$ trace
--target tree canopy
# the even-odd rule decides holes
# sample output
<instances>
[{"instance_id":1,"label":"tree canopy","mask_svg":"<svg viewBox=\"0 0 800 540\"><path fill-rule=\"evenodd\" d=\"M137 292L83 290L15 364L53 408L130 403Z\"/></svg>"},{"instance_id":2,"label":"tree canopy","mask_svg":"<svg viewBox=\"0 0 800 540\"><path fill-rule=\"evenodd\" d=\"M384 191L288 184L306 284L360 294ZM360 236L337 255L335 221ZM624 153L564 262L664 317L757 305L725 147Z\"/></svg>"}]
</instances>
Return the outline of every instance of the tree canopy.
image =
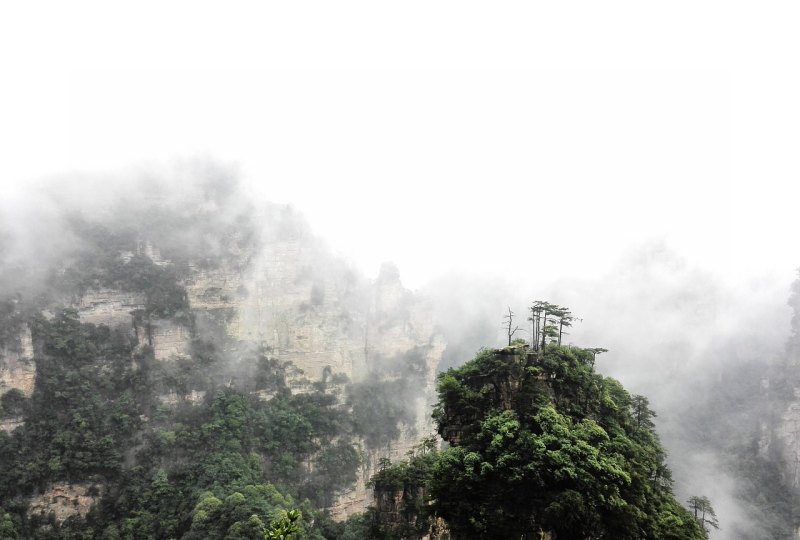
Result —
<instances>
[{"instance_id":1,"label":"tree canopy","mask_svg":"<svg viewBox=\"0 0 800 540\"><path fill-rule=\"evenodd\" d=\"M558 346L556 338L553 343L482 350L473 360L440 374L438 385L439 401L433 412L439 434L450 446L438 452L412 456L408 462L385 469L373 477L377 499L384 492L403 492L400 500L419 509L401 521L406 529L411 525L420 530L420 513L429 527L442 517L452 538L539 538L541 533L550 532L561 538L701 540L707 533L672 494L670 473L652 419L655 415L646 397L630 395L619 382L594 372L594 357L600 350ZM376 510L377 538L410 537L397 534L398 525L381 524L380 508ZM546 318L558 311L549 304L540 306L539 336L546 335ZM572 316L562 308L557 308L562 317Z\"/></svg>"}]
</instances>

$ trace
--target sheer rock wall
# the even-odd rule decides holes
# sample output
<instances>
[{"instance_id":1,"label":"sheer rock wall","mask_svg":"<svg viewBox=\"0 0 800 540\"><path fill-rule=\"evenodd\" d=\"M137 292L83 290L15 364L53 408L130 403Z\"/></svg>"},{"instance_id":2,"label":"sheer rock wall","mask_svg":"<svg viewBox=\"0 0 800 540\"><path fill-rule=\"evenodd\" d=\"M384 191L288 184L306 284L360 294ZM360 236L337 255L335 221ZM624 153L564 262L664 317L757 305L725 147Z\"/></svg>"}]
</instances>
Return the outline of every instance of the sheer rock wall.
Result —
<instances>
[{"instance_id":1,"label":"sheer rock wall","mask_svg":"<svg viewBox=\"0 0 800 540\"><path fill-rule=\"evenodd\" d=\"M19 389L26 397L30 397L33 391L35 381L36 367L33 358L33 347L30 329L26 324L20 330L19 334L9 341L4 347L0 348L0 396L13 388Z\"/></svg>"},{"instance_id":2,"label":"sheer rock wall","mask_svg":"<svg viewBox=\"0 0 800 540\"><path fill-rule=\"evenodd\" d=\"M245 342L263 345L279 360L291 361L308 381L317 381L331 375L343 375L352 381L403 377L403 366L388 365L389 360L397 362L414 352L414 379L424 381L415 399L416 420L410 425L402 425L401 436L383 448L361 448L364 458L356 484L339 496L331 510L338 519L364 510L371 500L365 483L376 470L380 457L399 460L424 437L434 432L429 416L429 405L435 401L435 373L445 347L425 304L402 286L396 269L387 265L375 282L365 279L310 237L290 237L270 240L236 260L227 259L212 267L190 266L183 282L199 334L203 333L202 321L216 321L233 343ZM189 325L166 319L140 321L133 314L145 307L144 295L106 288L87 291L73 304L83 322L129 329L140 345L152 346L156 360L165 361L188 356L192 331ZM29 330L20 339L20 352L0 350L0 391L16 386L29 396L34 386L35 368ZM202 401L202 396L193 392L190 396L166 395L160 397L166 403ZM145 244L159 265L169 265L149 242ZM292 392L303 392L303 384L293 384ZM228 354L236 355L235 344Z\"/></svg>"}]
</instances>

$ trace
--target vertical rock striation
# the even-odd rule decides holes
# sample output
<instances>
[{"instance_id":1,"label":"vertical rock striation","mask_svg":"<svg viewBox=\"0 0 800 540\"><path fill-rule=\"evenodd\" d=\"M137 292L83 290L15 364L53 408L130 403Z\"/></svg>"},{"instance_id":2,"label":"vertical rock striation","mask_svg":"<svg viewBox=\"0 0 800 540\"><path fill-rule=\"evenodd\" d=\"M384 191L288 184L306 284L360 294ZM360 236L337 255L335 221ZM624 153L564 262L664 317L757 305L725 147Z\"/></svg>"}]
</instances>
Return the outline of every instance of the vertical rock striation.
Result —
<instances>
[{"instance_id":1,"label":"vertical rock striation","mask_svg":"<svg viewBox=\"0 0 800 540\"><path fill-rule=\"evenodd\" d=\"M36 367L34 360L33 346L30 329L27 325L22 325L17 334L0 348L0 396L14 388L19 389L27 398L32 394L35 382Z\"/></svg>"},{"instance_id":2,"label":"vertical rock striation","mask_svg":"<svg viewBox=\"0 0 800 540\"><path fill-rule=\"evenodd\" d=\"M113 237L89 227L90 233L101 239L87 251L94 259L83 263L79 257L72 273L84 280L82 288L62 292L46 309L56 309L66 304L76 310L82 322L125 330L140 348L150 347L157 362L190 361L198 339L213 341L231 363L244 361L245 353L260 347L279 362L291 362L296 370L289 385L294 394L307 391L311 383L322 381L337 387L341 407L358 407L346 393L347 384L409 381L404 385L390 386L399 394L386 397L412 413L386 422L398 422L396 437L359 441L362 462L356 483L339 495L330 509L337 519L366 509L371 494L366 485L381 458L402 459L421 439L434 431L427 411L435 399L435 374L444 350L443 340L436 332L429 307L403 286L396 268L386 264L375 281L366 279L310 234L304 222L289 211L270 206L260 232L251 236L231 225L216 237L213 225L207 233L173 232L165 241L143 235L112 253L105 252ZM29 397L34 389L36 369L30 331L27 326L0 348L0 394L16 387ZM166 276L176 276L185 301L177 310L162 308L160 291L151 284ZM206 393L194 388L183 388L160 395L161 404L176 406L203 402ZM9 430L19 425L16 418L6 418L2 429ZM31 508L45 509L54 503L33 501ZM215 249L202 251L197 248L203 241ZM61 496L47 493L42 496L54 500ZM178 237L187 239L185 246L175 242ZM84 493L76 496L82 506Z\"/></svg>"}]
</instances>

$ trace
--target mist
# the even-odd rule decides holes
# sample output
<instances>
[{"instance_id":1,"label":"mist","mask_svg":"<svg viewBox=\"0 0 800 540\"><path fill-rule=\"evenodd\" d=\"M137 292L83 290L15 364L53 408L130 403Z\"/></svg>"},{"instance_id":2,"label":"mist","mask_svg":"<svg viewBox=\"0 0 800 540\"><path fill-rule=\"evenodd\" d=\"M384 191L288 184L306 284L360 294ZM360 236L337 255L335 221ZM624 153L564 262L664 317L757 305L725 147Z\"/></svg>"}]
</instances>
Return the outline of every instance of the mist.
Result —
<instances>
[{"instance_id":1,"label":"mist","mask_svg":"<svg viewBox=\"0 0 800 540\"><path fill-rule=\"evenodd\" d=\"M5 84L0 87L0 294L24 301L31 311L75 302L60 287L60 270L102 250L84 234L96 226L127 246L201 273L223 259L237 277L203 300L221 313L237 303L237 316L195 318L196 331L217 344L222 367L216 381L251 380L250 358L270 355L258 342L269 339L289 350L299 342L327 343L326 324L353 342L336 350L340 367L361 364L365 383L387 375L397 380L389 405L402 410L408 387L397 366L441 355L438 371L468 362L480 348L505 345L502 318L510 307L521 330L514 337L529 338L527 307L536 299L568 306L577 318L564 343L609 349L597 358L597 370L650 399L680 502L697 493L710 497L721 521L713 539L764 538L791 530L798 478L786 468L796 436L787 432L797 379L797 325L789 301L800 260L796 238L800 76L794 51L800 50L796 6L745 7L716 2L699 5L470 6L442 4L383 8L363 5L271 6L229 9L186 3L116 12L97 6L4 7L0 23ZM389 320L408 330L410 356L371 348L367 330ZM404 415L421 420L436 397L416 393ZM380 320L376 289L390 282L396 304ZM325 377L322 356L313 371L292 375L299 388ZM262 300L288 291L291 300L278 307ZM298 309L290 322L275 314L287 306ZM289 330L298 319L309 324L300 337ZM408 312L426 322L416 335Z\"/></svg>"},{"instance_id":2,"label":"mist","mask_svg":"<svg viewBox=\"0 0 800 540\"><path fill-rule=\"evenodd\" d=\"M536 279L523 279L504 271L514 260L514 253L495 259L498 271L451 273L435 276L417 290L413 302L425 306L445 346L438 371L457 366L472 358L479 349L505 345L502 318L510 307L520 328L516 338L530 339L526 314L531 301L541 298L568 307L578 317L563 342L583 347L603 347L610 350L597 358L597 371L620 380L632 393L645 395L658 415L656 423L666 449L679 501L700 493L712 499L722 526L714 538L757 538L763 530L787 525L766 511L752 484L766 479L740 469L736 459L750 447L767 445L788 398L768 390L782 375L791 335L790 284L769 276L731 284L729 279L696 265L661 238L629 248L608 270L590 278L564 277L549 272L546 257L537 266ZM335 300L348 313L369 318L369 282L402 279L402 269L388 263L375 279L361 275L356 263L334 253L327 239L317 234L295 209L246 196L249 188L237 179L236 168L203 159L165 166L142 168L95 178L74 176L47 181L36 190L5 200L2 214L2 291L38 297L47 291L48 270L88 248L74 228L82 219L116 232L130 229L177 257L224 258L231 249L230 238L240 238L252 253L245 258L247 279L240 288L242 308L236 321L239 334L252 341L229 342L219 320L199 316L195 322L197 334L218 345L225 359L218 380L249 380L255 372L244 358L257 352L257 343L279 331L282 322L264 315L261 302L276 295L285 282L265 283L261 277L272 262L271 247L287 239L305 246L296 264L319 296L331 290L350 291ZM410 425L429 414L431 395L416 394L402 381L386 395ZM403 364L422 361L406 356L388 359L377 353L365 359L371 374L404 378ZM770 454L755 453L786 477L782 454L773 448ZM298 373L294 384L309 385L319 374Z\"/></svg>"},{"instance_id":3,"label":"mist","mask_svg":"<svg viewBox=\"0 0 800 540\"><path fill-rule=\"evenodd\" d=\"M754 446L770 444L769 432L788 405L786 394L772 395L769 384L780 386L792 332L789 302L791 283L768 278L754 279L735 286L728 285L727 278L697 267L661 239L630 248L607 272L590 279L543 279L512 283L501 274L470 279L455 275L439 278L422 292L431 297L448 346L442 367L455 366L472 357L480 347L505 345L507 338L501 324L510 307L520 328L514 338L530 339L527 318L532 300L544 299L569 308L578 319L562 341L581 347L602 347L610 350L596 358L598 372L618 379L633 393L645 395L659 416L654 420L667 450L679 501L701 492L712 499L722 527L711 533L714 538L762 538L765 530L786 530L792 526L774 515L753 484L775 482L775 477L758 478L745 471L741 456ZM787 458L778 451L765 458L791 484Z\"/></svg>"}]
</instances>

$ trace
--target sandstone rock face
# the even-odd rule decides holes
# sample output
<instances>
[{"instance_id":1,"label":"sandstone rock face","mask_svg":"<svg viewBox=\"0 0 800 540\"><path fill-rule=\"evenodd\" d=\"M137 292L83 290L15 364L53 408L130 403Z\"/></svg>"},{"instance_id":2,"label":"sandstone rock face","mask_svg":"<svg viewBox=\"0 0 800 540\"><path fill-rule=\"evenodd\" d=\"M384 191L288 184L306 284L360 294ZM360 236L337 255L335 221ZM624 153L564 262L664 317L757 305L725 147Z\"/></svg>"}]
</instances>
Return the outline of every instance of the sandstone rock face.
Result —
<instances>
[{"instance_id":1,"label":"sandstone rock face","mask_svg":"<svg viewBox=\"0 0 800 540\"><path fill-rule=\"evenodd\" d=\"M89 495L91 484L85 484L57 483L50 486L44 493L31 499L28 511L29 516L37 515L47 516L52 513L55 515L56 521L60 523L73 515L85 516L98 496Z\"/></svg>"},{"instance_id":2,"label":"sandstone rock face","mask_svg":"<svg viewBox=\"0 0 800 540\"><path fill-rule=\"evenodd\" d=\"M423 438L434 432L429 416L429 405L435 401L435 373L446 345L437 334L428 307L401 285L396 269L387 266L375 282L364 279L347 264L332 256L315 239L289 233L286 237L272 238L234 260L228 258L213 266L190 266L182 283L194 318L197 335L222 330L233 345L225 354L237 356L236 342L264 345L277 360L292 362L299 372L288 381L293 394L310 390L310 383L334 375L345 375L350 381L385 380L402 377L409 371L420 384L412 397L397 397L412 401L417 417L408 425L401 426L401 436L383 448L361 448L364 459L355 485L340 496L331 508L334 517L341 519L365 509L372 499L366 484L383 456L398 462ZM151 345L156 360L165 361L188 357L192 330L189 326L167 319L140 321L132 313L145 307L144 295L105 288L87 291L74 305L82 321L128 329L141 345ZM5 352L0 370L0 387L19 387L30 396L34 380L33 352L28 331L24 355ZM160 397L165 404L198 403L206 396L192 389L188 395L166 394ZM151 257L157 265L168 265L154 245L145 241L138 251ZM55 499L85 497L85 491L62 496L68 488L61 485L41 497ZM69 504L49 503L64 516Z\"/></svg>"},{"instance_id":3,"label":"sandstone rock face","mask_svg":"<svg viewBox=\"0 0 800 540\"><path fill-rule=\"evenodd\" d=\"M155 359L161 361L169 360L169 359L188 356L188 350L189 340L191 336L190 331L183 325L174 322L170 320L158 319L149 322L146 330L150 344L153 348Z\"/></svg>"},{"instance_id":4,"label":"sandstone rock face","mask_svg":"<svg viewBox=\"0 0 800 540\"><path fill-rule=\"evenodd\" d=\"M78 301L76 306L82 322L105 325L112 327L124 326L130 328L133 323L133 311L144 308L145 304L144 294L132 293L106 288L87 290Z\"/></svg>"},{"instance_id":5,"label":"sandstone rock face","mask_svg":"<svg viewBox=\"0 0 800 540\"><path fill-rule=\"evenodd\" d=\"M789 362L786 371L779 375L791 381L793 388L793 395L789 396L789 400L783 402L783 410L774 410L776 401L768 401L771 409L766 409L758 425L756 444L758 455L767 462L773 462L777 460L780 464L780 484L796 493L800 488L800 388L797 384L798 362L800 355L794 340L790 345ZM784 537L800 540L800 528L796 528ZM773 379L768 381L765 385L762 381L762 388L769 399Z\"/></svg>"},{"instance_id":6,"label":"sandstone rock face","mask_svg":"<svg viewBox=\"0 0 800 540\"><path fill-rule=\"evenodd\" d=\"M188 356L188 341L191 334L186 327L170 320L156 319L145 322L136 321L133 313L146 307L144 294L128 292L107 288L87 290L75 304L81 322L125 329L136 335L140 344L147 344L153 347L155 358L159 360L167 360L171 358Z\"/></svg>"},{"instance_id":7,"label":"sandstone rock face","mask_svg":"<svg viewBox=\"0 0 800 540\"><path fill-rule=\"evenodd\" d=\"M400 438L384 448L374 449L362 448L363 461L356 484L340 496L330 510L335 519L343 519L352 514L364 511L371 502L371 491L366 488L367 480L377 471L378 461L382 456L399 462L421 439L434 431L429 415L429 405L435 401L435 373L445 348L444 342L435 330L430 310L402 285L395 268L386 266L374 283L365 281L349 268L309 243L296 240L286 240L265 245L240 285L248 292L239 306L237 338L266 344L278 360L292 361L311 381L320 380L326 372L345 375L352 380L381 379L403 376L392 363L414 357L416 374L425 386L413 397L416 418L412 425L403 426Z\"/></svg>"},{"instance_id":8,"label":"sandstone rock face","mask_svg":"<svg viewBox=\"0 0 800 540\"><path fill-rule=\"evenodd\" d=\"M800 401L796 401L789 404L781 416L779 426L775 433L786 466L784 472L787 478L787 484L796 490L800 485ZM795 393L800 393L796 388Z\"/></svg>"},{"instance_id":9,"label":"sandstone rock face","mask_svg":"<svg viewBox=\"0 0 800 540\"><path fill-rule=\"evenodd\" d=\"M0 420L0 430L5 432L10 433L15 429L20 426L24 424L22 417L11 417Z\"/></svg>"},{"instance_id":10,"label":"sandstone rock face","mask_svg":"<svg viewBox=\"0 0 800 540\"><path fill-rule=\"evenodd\" d=\"M192 310L205 312L210 317L219 322L228 334L233 337L238 337L240 333L239 327L240 323L239 311L246 294L243 284L242 270L227 265L221 268L209 269L201 269L193 268L191 276L184 283L187 292L188 302Z\"/></svg>"},{"instance_id":11,"label":"sandstone rock face","mask_svg":"<svg viewBox=\"0 0 800 540\"><path fill-rule=\"evenodd\" d=\"M327 367L334 372L353 376L365 363L365 340L364 330L367 305L357 278L344 267L305 243L295 240L289 240L266 245L248 273L244 286L248 293L242 302L237 338L262 343L270 347L280 359L294 362L311 379L318 380Z\"/></svg>"},{"instance_id":12,"label":"sandstone rock face","mask_svg":"<svg viewBox=\"0 0 800 540\"><path fill-rule=\"evenodd\" d=\"M163 404L170 405L177 405L184 402L194 404L202 403L206 395L205 391L192 390L187 395L181 395L176 392L172 392L158 397Z\"/></svg>"},{"instance_id":13,"label":"sandstone rock face","mask_svg":"<svg viewBox=\"0 0 800 540\"><path fill-rule=\"evenodd\" d=\"M355 485L340 495L331 509L334 518L341 519L364 510L371 502L371 491L365 486L383 456L399 462L421 439L434 431L429 415L429 405L435 401L435 373L446 345L436 333L430 310L402 285L396 269L387 265L375 282L369 282L309 239L289 237L270 241L260 246L249 265L238 261L216 269L196 271L185 283L192 311L213 315L233 340L263 344L277 360L292 362L302 373L289 381L293 394L307 391L308 381L318 381L331 374L342 374L354 381L400 377L403 370L392 364L413 357L415 374L424 384L412 398L416 417L411 425L402 426L400 437L384 448L370 449L362 445L363 462Z\"/></svg>"},{"instance_id":14,"label":"sandstone rock face","mask_svg":"<svg viewBox=\"0 0 800 540\"><path fill-rule=\"evenodd\" d=\"M210 310L226 308L236 308L242 293L242 277L241 272L230 268L221 268L217 269L195 269L191 277L186 280L185 284L190 306L194 309Z\"/></svg>"},{"instance_id":15,"label":"sandstone rock face","mask_svg":"<svg viewBox=\"0 0 800 540\"><path fill-rule=\"evenodd\" d=\"M429 421L425 420L422 426L418 418L416 426L407 426L401 430L401 436L385 448L364 451L364 460L358 472L356 483L348 489L341 492L329 510L333 519L339 521L343 521L352 515L362 513L374 502L371 488L367 487L367 483L371 477L379 471L379 459L388 458L394 463L407 459L407 453L417 446L421 438L431 434L433 428Z\"/></svg>"},{"instance_id":16,"label":"sandstone rock face","mask_svg":"<svg viewBox=\"0 0 800 540\"><path fill-rule=\"evenodd\" d=\"M32 394L35 382L36 370L30 329L26 324L17 336L0 349L0 396L13 388L18 388L27 398Z\"/></svg>"}]
</instances>

